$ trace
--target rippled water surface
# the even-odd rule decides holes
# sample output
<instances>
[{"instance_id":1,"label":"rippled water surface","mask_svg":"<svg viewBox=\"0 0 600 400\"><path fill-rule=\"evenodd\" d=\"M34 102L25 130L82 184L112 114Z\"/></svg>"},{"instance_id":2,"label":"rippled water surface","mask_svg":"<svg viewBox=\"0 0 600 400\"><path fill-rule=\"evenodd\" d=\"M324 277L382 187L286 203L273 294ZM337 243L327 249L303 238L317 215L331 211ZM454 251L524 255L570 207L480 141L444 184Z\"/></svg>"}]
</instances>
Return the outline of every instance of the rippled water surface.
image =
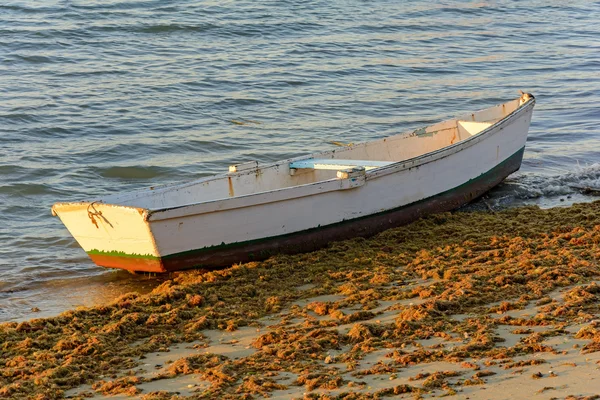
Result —
<instances>
[{"instance_id":1,"label":"rippled water surface","mask_svg":"<svg viewBox=\"0 0 600 400\"><path fill-rule=\"evenodd\" d=\"M517 97L518 88L535 94L538 99L522 169L489 196L492 203L519 204L529 201L557 205L561 198L580 199L571 185L600 185L600 2L584 1L343 1L109 1L9 1L0 2L0 95L0 321L54 314L64 309L104 301L130 290L149 291L157 280L95 267L49 210L53 202L84 199L160 183L193 179L225 170L230 163L252 160L264 162L333 147L330 141L359 142L397 133Z\"/></svg>"}]
</instances>

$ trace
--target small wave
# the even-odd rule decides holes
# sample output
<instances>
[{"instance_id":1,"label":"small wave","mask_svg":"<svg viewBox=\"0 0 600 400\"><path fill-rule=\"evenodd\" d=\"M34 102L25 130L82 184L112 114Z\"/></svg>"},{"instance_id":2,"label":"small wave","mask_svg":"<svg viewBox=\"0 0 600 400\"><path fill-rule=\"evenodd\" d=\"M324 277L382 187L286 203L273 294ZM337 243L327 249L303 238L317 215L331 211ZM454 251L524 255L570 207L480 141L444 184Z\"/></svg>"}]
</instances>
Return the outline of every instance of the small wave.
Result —
<instances>
[{"instance_id":1,"label":"small wave","mask_svg":"<svg viewBox=\"0 0 600 400\"><path fill-rule=\"evenodd\" d=\"M45 184L31 183L15 183L17 184L4 185L0 186L0 194L6 194L16 196L48 195L47 194L59 195L63 192L56 190L51 186Z\"/></svg>"},{"instance_id":2,"label":"small wave","mask_svg":"<svg viewBox=\"0 0 600 400\"><path fill-rule=\"evenodd\" d=\"M516 187L515 193L517 198L524 199L561 196L579 192L580 188L588 187L595 188L600 188L600 163L596 163L585 167L580 167L571 172L564 174L554 176L528 175L521 175L507 182Z\"/></svg>"},{"instance_id":3,"label":"small wave","mask_svg":"<svg viewBox=\"0 0 600 400\"><path fill-rule=\"evenodd\" d=\"M64 7L46 7L42 6L38 7L28 5L28 6L17 4L5 4L0 6L0 10L13 11L27 13L42 13L59 12L64 10Z\"/></svg>"},{"instance_id":4,"label":"small wave","mask_svg":"<svg viewBox=\"0 0 600 400\"><path fill-rule=\"evenodd\" d=\"M160 24L134 24L128 25L108 23L104 25L97 25L87 29L92 31L101 33L124 32L147 34L159 34L182 33L203 33L218 28L218 25L209 23L194 25L178 24L174 23Z\"/></svg>"},{"instance_id":5,"label":"small wave","mask_svg":"<svg viewBox=\"0 0 600 400\"><path fill-rule=\"evenodd\" d=\"M11 122L23 122L21 123L37 122L37 118L36 115L23 113L10 113L6 114L0 114L0 121L5 120L10 123Z\"/></svg>"},{"instance_id":6,"label":"small wave","mask_svg":"<svg viewBox=\"0 0 600 400\"><path fill-rule=\"evenodd\" d=\"M15 57L23 61L33 64L50 63L54 63L55 61L53 58L45 56L35 55L15 55Z\"/></svg>"},{"instance_id":7,"label":"small wave","mask_svg":"<svg viewBox=\"0 0 600 400\"><path fill-rule=\"evenodd\" d=\"M260 105L273 104L273 101L265 99L241 98L226 98L215 103L215 107L221 107L228 108L236 106L245 106Z\"/></svg>"},{"instance_id":8,"label":"small wave","mask_svg":"<svg viewBox=\"0 0 600 400\"><path fill-rule=\"evenodd\" d=\"M0 165L0 176L10 177L12 175L19 176L19 177L28 173L30 169L22 166L8 164L6 165Z\"/></svg>"},{"instance_id":9,"label":"small wave","mask_svg":"<svg viewBox=\"0 0 600 400\"><path fill-rule=\"evenodd\" d=\"M184 32L195 32L193 33L204 32L213 29L217 27L217 25L211 24L193 25L171 24L160 24L156 25L146 25L141 27L137 31L141 33L161 33Z\"/></svg>"},{"instance_id":10,"label":"small wave","mask_svg":"<svg viewBox=\"0 0 600 400\"><path fill-rule=\"evenodd\" d=\"M12 164L7 164L5 165L0 165L0 178L3 183L22 184L25 182L42 181L55 176L59 173L59 170L54 168L33 168Z\"/></svg>"},{"instance_id":11,"label":"small wave","mask_svg":"<svg viewBox=\"0 0 600 400\"><path fill-rule=\"evenodd\" d=\"M91 1L72 2L69 6L72 9L96 12L100 12L108 10L122 11L139 9L140 10L152 9L154 7L161 6L161 1L159 0L140 1L114 0L104 1L95 0Z\"/></svg>"},{"instance_id":12,"label":"small wave","mask_svg":"<svg viewBox=\"0 0 600 400\"><path fill-rule=\"evenodd\" d=\"M150 179L158 177L165 174L165 170L163 168L155 167L139 167L135 166L123 167L118 167L110 167L100 171L100 175L103 177L108 178L135 179Z\"/></svg>"},{"instance_id":13,"label":"small wave","mask_svg":"<svg viewBox=\"0 0 600 400\"><path fill-rule=\"evenodd\" d=\"M116 69L102 69L98 70L98 69L93 70L89 70L71 71L63 72L55 74L56 77L65 78L82 78L98 76L123 75L131 74L129 70L123 69L124 70Z\"/></svg>"},{"instance_id":14,"label":"small wave","mask_svg":"<svg viewBox=\"0 0 600 400\"><path fill-rule=\"evenodd\" d=\"M182 143L177 146L180 150L184 150L192 152L204 154L227 153L232 151L232 149L242 149L246 147L245 142L237 142L234 144L229 142L225 140L210 140L212 141L205 140L193 139L189 139Z\"/></svg>"}]
</instances>

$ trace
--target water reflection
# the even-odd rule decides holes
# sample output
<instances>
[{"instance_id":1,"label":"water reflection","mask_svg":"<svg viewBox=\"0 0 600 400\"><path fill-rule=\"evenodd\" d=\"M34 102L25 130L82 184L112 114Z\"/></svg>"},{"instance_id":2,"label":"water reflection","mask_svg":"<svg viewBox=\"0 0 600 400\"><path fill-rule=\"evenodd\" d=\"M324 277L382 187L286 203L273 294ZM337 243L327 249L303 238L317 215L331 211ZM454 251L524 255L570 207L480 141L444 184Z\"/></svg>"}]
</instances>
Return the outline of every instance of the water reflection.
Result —
<instances>
[{"instance_id":1,"label":"water reflection","mask_svg":"<svg viewBox=\"0 0 600 400\"><path fill-rule=\"evenodd\" d=\"M51 280L38 281L17 287L13 285L11 289L2 288L0 284L0 322L7 321L20 321L34 318L54 316L66 310L81 307L88 307L100 304L107 304L124 294L132 292L142 293L148 293L162 282L168 278L168 274L155 276L138 274L133 275L125 271L111 270L104 271L98 268L102 273L96 275L73 278L59 278L55 276Z\"/></svg>"}]
</instances>

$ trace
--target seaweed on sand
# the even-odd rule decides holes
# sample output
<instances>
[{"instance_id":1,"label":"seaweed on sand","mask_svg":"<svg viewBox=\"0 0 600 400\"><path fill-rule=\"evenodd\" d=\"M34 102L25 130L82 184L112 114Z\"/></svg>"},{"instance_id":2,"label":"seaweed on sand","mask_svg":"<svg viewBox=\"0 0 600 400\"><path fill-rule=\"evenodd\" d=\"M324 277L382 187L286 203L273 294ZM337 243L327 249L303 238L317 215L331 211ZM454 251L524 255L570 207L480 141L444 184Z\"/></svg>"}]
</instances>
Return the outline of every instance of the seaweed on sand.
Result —
<instances>
[{"instance_id":1,"label":"seaweed on sand","mask_svg":"<svg viewBox=\"0 0 600 400\"><path fill-rule=\"evenodd\" d=\"M194 395L198 398L239 398L274 389L276 384L265 378L269 372L290 371L301 377L296 383L312 387L345 385L344 378L334 374L329 381L318 378L332 371L324 361L332 350L344 351L338 358L355 367L364 355L377 349L389 349L389 365L376 373L386 373L408 365L439 360L459 362L478 357L506 358L551 349L536 338L509 348L502 347L493 331L501 324L525 327L589 321L597 311L598 288L591 284L565 295L562 303L546 301L548 294L557 288L586 283L600 274L596 260L600 252L600 202L550 210L526 207L494 213L449 213L425 218L405 227L390 230L370 239L356 239L332 244L326 249L308 254L275 256L263 262L245 264L206 273L195 271L179 274L147 295L127 294L110 304L68 311L56 317L0 325L0 398L62 399L66 389L111 379L118 384L97 383L99 390L135 391L136 382L122 378L122 371L134 368L145 353L167 350L171 344L203 339L203 329L232 330L255 323L260 317L283 310L296 300L327 294L343 296L343 300L324 305L315 303L309 308L318 314L338 316L327 320L307 318L309 307L294 307L271 334L262 335L254 343L257 352L241 360L221 359L218 366L207 366L210 360L175 361L170 368L170 376L198 370L213 384L209 392ZM368 322L379 302L418 298L422 301L397 306L393 322ZM541 299L547 309L532 318L512 317L505 313ZM456 341L452 347L420 348L412 352L401 351L402 347L433 337ZM383 390L381 396L414 391L409 385ZM364 312L345 319L344 307L359 307ZM474 317L458 321L452 317L468 311ZM292 318L303 318L303 323L289 326ZM344 323L355 323L348 332L340 328ZM586 350L600 349L594 340ZM490 310L505 315L491 319ZM289 289L309 284L311 288L301 290ZM596 338L596 333L589 330L585 337ZM374 392L361 398L374 398Z\"/></svg>"}]
</instances>

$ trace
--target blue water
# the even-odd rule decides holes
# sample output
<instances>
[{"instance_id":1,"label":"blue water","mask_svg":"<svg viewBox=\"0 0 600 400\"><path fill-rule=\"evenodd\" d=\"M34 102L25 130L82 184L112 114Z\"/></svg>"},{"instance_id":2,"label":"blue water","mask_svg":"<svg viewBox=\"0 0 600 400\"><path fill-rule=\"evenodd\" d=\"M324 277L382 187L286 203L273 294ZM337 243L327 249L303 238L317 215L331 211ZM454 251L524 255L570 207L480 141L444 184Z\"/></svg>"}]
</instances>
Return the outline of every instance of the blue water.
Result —
<instances>
[{"instance_id":1,"label":"blue water","mask_svg":"<svg viewBox=\"0 0 600 400\"><path fill-rule=\"evenodd\" d=\"M192 179L225 170L230 163L254 160L264 162L333 147L330 142L359 142L394 134L517 97L518 89L534 93L538 99L522 170L489 196L492 204L559 204L560 199L580 199L571 184L600 185L600 2L584 1L363 1L162 1L4 0L0 4L0 321L55 314L70 307L107 301L129 290L148 291L157 280L95 267L57 219L49 214L53 202L84 199L156 184Z\"/></svg>"}]
</instances>

